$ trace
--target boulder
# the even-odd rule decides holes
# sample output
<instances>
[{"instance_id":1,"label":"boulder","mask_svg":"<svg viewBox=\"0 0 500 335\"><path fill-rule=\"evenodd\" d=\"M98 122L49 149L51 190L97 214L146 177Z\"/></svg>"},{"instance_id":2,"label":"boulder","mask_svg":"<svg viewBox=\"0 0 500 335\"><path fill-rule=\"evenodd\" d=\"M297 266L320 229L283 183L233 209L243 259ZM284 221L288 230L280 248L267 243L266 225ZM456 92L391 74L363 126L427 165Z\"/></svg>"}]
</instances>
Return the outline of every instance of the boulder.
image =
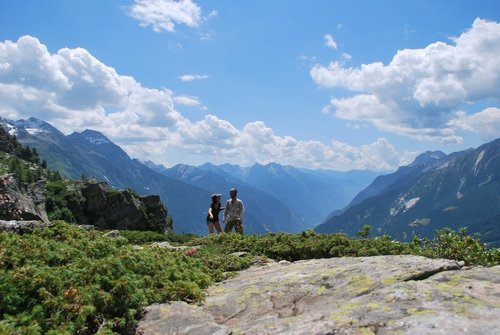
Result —
<instances>
[{"instance_id":1,"label":"boulder","mask_svg":"<svg viewBox=\"0 0 500 335\"><path fill-rule=\"evenodd\" d=\"M21 221L25 220L30 221L41 221L45 223L49 222L45 208L45 181L40 181L30 184L19 183L15 175L15 174L8 174L0 176L0 219L9 221L12 220Z\"/></svg>"},{"instance_id":2,"label":"boulder","mask_svg":"<svg viewBox=\"0 0 500 335\"><path fill-rule=\"evenodd\" d=\"M248 334L391 334L488 334L494 329L500 329L500 266L489 268L478 267L462 268L456 261L440 259L430 259L419 256L404 255L352 258L337 258L273 263L244 270L238 276L208 288L205 301L198 306L177 302L149 306L137 329L137 334Z\"/></svg>"}]
</instances>

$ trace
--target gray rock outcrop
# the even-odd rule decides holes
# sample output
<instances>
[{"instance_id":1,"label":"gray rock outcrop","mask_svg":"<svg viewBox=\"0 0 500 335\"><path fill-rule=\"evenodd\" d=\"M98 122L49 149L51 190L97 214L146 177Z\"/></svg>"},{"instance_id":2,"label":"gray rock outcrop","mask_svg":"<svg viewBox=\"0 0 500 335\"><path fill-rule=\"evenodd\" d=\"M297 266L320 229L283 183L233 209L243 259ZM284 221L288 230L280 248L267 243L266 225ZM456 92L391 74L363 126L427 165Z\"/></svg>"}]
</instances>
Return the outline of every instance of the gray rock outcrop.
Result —
<instances>
[{"instance_id":1,"label":"gray rock outcrop","mask_svg":"<svg viewBox=\"0 0 500 335\"><path fill-rule=\"evenodd\" d=\"M51 226L51 224L42 221L32 220L25 221L9 220L0 220L0 231L4 231L13 232L19 234L31 233L36 229L43 229Z\"/></svg>"},{"instance_id":2,"label":"gray rock outcrop","mask_svg":"<svg viewBox=\"0 0 500 335\"><path fill-rule=\"evenodd\" d=\"M45 223L49 222L45 208L45 181L40 181L30 184L19 183L14 174L7 174L0 176L0 220L33 221L41 221Z\"/></svg>"},{"instance_id":3,"label":"gray rock outcrop","mask_svg":"<svg viewBox=\"0 0 500 335\"><path fill-rule=\"evenodd\" d=\"M115 190L110 187L105 182L87 181L86 182L74 184L74 196L69 205L72 212L78 224L87 225L92 225L100 229L114 229L123 230L127 229L138 230L150 230L164 233L172 228L167 225L167 209L157 195L143 196L139 196L130 190Z\"/></svg>"},{"instance_id":4,"label":"gray rock outcrop","mask_svg":"<svg viewBox=\"0 0 500 335\"><path fill-rule=\"evenodd\" d=\"M205 301L197 306L181 302L151 305L137 328L137 334L145 335L154 334L249 334L455 334L491 334L494 329L500 330L500 266L489 268L478 267L462 269L456 261L407 255L352 258L337 258L274 263L242 271L238 276L208 288Z\"/></svg>"}]
</instances>

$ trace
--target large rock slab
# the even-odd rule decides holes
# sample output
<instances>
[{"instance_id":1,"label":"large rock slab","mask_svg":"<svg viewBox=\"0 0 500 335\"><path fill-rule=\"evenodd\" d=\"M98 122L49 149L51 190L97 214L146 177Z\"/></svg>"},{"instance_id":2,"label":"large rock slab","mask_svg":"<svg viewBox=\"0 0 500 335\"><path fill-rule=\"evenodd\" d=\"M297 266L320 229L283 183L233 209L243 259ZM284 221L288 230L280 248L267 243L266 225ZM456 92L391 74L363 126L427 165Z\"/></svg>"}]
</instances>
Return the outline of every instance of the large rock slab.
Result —
<instances>
[{"instance_id":1,"label":"large rock slab","mask_svg":"<svg viewBox=\"0 0 500 335\"><path fill-rule=\"evenodd\" d=\"M353 258L337 258L274 263L242 271L238 276L220 283L208 289L205 301L199 306L178 302L150 306L137 330L137 334L366 334L487 334L500 328L500 267L461 269L459 264L455 261L406 255Z\"/></svg>"}]
</instances>

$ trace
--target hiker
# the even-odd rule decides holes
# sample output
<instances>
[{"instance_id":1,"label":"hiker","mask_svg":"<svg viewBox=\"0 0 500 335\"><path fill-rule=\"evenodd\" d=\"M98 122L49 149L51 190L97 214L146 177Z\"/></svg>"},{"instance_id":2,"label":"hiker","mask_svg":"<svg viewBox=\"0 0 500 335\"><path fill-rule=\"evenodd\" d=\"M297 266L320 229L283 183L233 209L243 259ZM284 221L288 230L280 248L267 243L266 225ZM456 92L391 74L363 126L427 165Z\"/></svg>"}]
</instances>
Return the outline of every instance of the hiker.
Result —
<instances>
[{"instance_id":1,"label":"hiker","mask_svg":"<svg viewBox=\"0 0 500 335\"><path fill-rule=\"evenodd\" d=\"M227 233L231 232L234 228L236 232L243 235L243 220L244 206L242 201L237 198L237 188L231 188L230 192L230 198L231 199L227 200L224 212L224 221L225 225L224 232Z\"/></svg>"},{"instance_id":2,"label":"hiker","mask_svg":"<svg viewBox=\"0 0 500 335\"><path fill-rule=\"evenodd\" d=\"M222 232L221 226L219 220L219 213L220 211L225 209L226 208L222 207L220 202L221 198L221 194L212 194L211 198L212 202L209 208L208 209L207 218L206 218L208 229L210 234L214 233L214 226L218 233L219 234L223 233Z\"/></svg>"}]
</instances>

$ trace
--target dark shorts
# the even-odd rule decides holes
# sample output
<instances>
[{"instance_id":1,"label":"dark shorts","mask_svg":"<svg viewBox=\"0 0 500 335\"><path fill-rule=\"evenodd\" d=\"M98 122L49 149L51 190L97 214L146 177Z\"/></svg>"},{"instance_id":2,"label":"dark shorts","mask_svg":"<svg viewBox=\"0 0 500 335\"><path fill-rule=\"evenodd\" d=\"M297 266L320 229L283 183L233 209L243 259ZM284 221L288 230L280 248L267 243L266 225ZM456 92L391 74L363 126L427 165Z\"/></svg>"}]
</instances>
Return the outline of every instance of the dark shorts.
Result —
<instances>
[{"instance_id":1,"label":"dark shorts","mask_svg":"<svg viewBox=\"0 0 500 335\"><path fill-rule=\"evenodd\" d=\"M207 220L206 223L207 225L211 223L213 224L217 223L221 223L220 222L219 220Z\"/></svg>"}]
</instances>

